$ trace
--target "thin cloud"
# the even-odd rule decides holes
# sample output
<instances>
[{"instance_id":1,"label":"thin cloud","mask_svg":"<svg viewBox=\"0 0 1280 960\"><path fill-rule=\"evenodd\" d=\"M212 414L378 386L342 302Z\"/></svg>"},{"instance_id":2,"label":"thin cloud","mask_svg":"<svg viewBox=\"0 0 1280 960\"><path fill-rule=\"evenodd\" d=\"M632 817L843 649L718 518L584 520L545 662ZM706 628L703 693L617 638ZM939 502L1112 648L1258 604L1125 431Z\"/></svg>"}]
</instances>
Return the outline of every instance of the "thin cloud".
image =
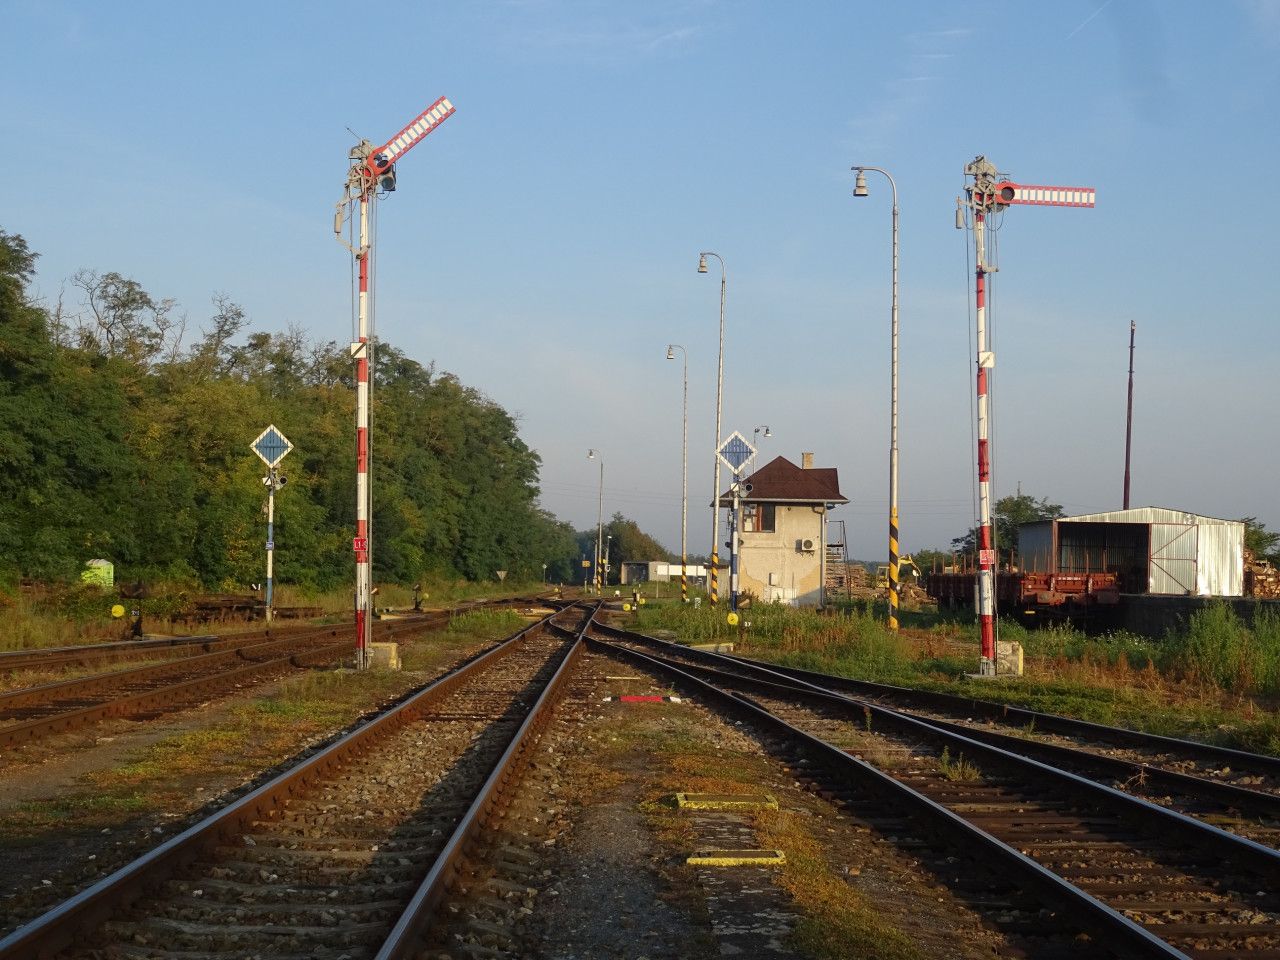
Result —
<instances>
[{"instance_id":1,"label":"thin cloud","mask_svg":"<svg viewBox=\"0 0 1280 960\"><path fill-rule=\"evenodd\" d=\"M1064 37L1064 41L1069 40L1077 34L1111 4L1112 0L1105 0L1102 4L1080 24Z\"/></svg>"},{"instance_id":2,"label":"thin cloud","mask_svg":"<svg viewBox=\"0 0 1280 960\"><path fill-rule=\"evenodd\" d=\"M1280 45L1280 0L1242 0L1245 12L1253 27L1256 35L1273 45Z\"/></svg>"},{"instance_id":3,"label":"thin cloud","mask_svg":"<svg viewBox=\"0 0 1280 960\"><path fill-rule=\"evenodd\" d=\"M513 46L536 52L547 52L593 59L622 59L640 56L669 56L682 54L693 45L705 29L698 21L705 10L701 5L680 2L666 6L657 5L646 8L640 13L615 15L615 8L608 4L586 3L549 3L544 0L508 0L507 9L511 14L506 39Z\"/></svg>"},{"instance_id":4,"label":"thin cloud","mask_svg":"<svg viewBox=\"0 0 1280 960\"><path fill-rule=\"evenodd\" d=\"M870 111L852 120L849 124L859 150L881 150L887 147L910 117L926 109L936 81L942 78L934 72L943 70L943 62L956 56L955 48L963 44L974 32L972 28L957 27L913 33L905 38L907 48L901 67L901 76L880 81L882 96L876 98Z\"/></svg>"}]
</instances>

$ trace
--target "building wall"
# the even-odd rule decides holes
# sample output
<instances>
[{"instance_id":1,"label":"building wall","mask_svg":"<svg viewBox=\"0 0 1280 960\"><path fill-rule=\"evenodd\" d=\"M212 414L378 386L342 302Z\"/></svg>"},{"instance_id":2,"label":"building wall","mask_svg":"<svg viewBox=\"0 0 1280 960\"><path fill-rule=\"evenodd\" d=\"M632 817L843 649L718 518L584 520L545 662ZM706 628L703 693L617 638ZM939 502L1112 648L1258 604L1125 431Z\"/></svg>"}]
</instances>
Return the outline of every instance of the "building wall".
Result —
<instances>
[{"instance_id":1,"label":"building wall","mask_svg":"<svg viewBox=\"0 0 1280 960\"><path fill-rule=\"evenodd\" d=\"M823 574L825 510L821 505L791 505L777 504L774 532L740 532L739 579L740 590L752 592L764 602L780 602L800 606L817 606L823 603ZM806 539L813 541L813 551L797 550L797 543Z\"/></svg>"},{"instance_id":2,"label":"building wall","mask_svg":"<svg viewBox=\"0 0 1280 960\"><path fill-rule=\"evenodd\" d=\"M1097 527L1129 528L1133 533L1108 535L1113 547L1108 552L1108 570L1123 567L1127 578L1121 590L1169 596L1241 596L1243 592L1243 523L1163 508L1147 507L1072 517L1021 526L1019 550L1024 569L1078 571L1087 567L1102 569L1101 564L1081 563L1080 556L1094 556L1087 552L1090 539L1096 540ZM1135 555L1123 563L1119 547L1128 539ZM1044 558L1052 558L1046 569Z\"/></svg>"},{"instance_id":3,"label":"building wall","mask_svg":"<svg viewBox=\"0 0 1280 960\"><path fill-rule=\"evenodd\" d=\"M679 582L681 578L681 564L677 562L671 563L664 561L650 561L648 562L629 562L623 565L621 583L625 584L651 581L662 582ZM702 584L708 575L706 565L687 563L684 570L690 584Z\"/></svg>"}]
</instances>

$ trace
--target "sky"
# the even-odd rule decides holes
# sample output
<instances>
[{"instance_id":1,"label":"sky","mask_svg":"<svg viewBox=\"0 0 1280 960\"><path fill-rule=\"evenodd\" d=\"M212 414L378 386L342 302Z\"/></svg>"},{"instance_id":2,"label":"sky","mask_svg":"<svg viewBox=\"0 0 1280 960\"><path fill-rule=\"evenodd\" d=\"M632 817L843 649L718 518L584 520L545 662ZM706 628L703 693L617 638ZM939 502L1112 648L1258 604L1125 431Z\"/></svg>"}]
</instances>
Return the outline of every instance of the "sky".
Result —
<instances>
[{"instance_id":1,"label":"sky","mask_svg":"<svg viewBox=\"0 0 1280 960\"><path fill-rule=\"evenodd\" d=\"M1013 207L1000 218L992 289L994 494L1042 496L1076 514L1121 507L1129 326L1137 324L1132 501L1232 519L1251 515L1280 530L1277 360L1280 115L1280 0L1061 0L1052 7L997 0L910 3L526 0L494 2L194 4L0 0L0 229L23 235L40 255L36 292L52 302L77 269L115 270L180 303L195 331L221 292L244 306L256 330L304 329L316 341L351 338L350 256L331 234L354 134L382 144L441 94L458 110L399 163L399 190L378 204L375 333L419 361L453 373L517 416L522 439L542 457L541 504L580 529L595 524L599 476L588 447L604 455L603 513L623 512L673 550L681 545L682 362L665 360L668 342L688 353L688 552L710 550L720 272L696 273L699 251L720 253L727 270L722 437L768 425L758 464L779 455L839 469L850 555L871 560L887 554L892 199L885 178L870 174L868 198L853 198L853 164L881 166L895 177L900 201L900 521L902 549L944 548L974 523L972 241L953 222L965 164L981 153L1017 182L1096 187L1096 209Z\"/></svg>"}]
</instances>

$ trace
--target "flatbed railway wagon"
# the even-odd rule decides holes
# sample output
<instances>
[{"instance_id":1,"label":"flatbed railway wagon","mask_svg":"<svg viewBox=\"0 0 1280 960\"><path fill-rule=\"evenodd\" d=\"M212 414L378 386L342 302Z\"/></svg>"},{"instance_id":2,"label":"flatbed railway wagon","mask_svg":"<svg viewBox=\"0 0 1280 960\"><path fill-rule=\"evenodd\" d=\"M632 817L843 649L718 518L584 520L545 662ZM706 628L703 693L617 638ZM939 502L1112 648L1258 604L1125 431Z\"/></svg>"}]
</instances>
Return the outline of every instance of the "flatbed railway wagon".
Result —
<instances>
[{"instance_id":1,"label":"flatbed railway wagon","mask_svg":"<svg viewBox=\"0 0 1280 960\"><path fill-rule=\"evenodd\" d=\"M1095 619L1115 613L1120 603L1119 576L1115 573L1104 572L1084 573L1059 573L1007 570L998 572L995 579L997 607L1001 612L1026 622L1039 622L1052 619ZM926 593L944 610L976 609L977 580L976 571L958 572L929 572L924 579Z\"/></svg>"}]
</instances>

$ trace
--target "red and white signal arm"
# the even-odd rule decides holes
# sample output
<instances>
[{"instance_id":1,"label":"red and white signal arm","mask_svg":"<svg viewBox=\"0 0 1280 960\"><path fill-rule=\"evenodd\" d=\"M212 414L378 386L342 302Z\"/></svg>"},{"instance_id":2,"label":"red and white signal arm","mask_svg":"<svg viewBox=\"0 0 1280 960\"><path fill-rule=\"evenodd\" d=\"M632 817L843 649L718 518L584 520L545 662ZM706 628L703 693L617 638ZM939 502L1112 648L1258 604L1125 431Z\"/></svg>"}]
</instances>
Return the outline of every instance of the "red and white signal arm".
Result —
<instances>
[{"instance_id":1,"label":"red and white signal arm","mask_svg":"<svg viewBox=\"0 0 1280 960\"><path fill-rule=\"evenodd\" d=\"M368 548L368 537L355 537L352 541L352 547L354 552L367 552Z\"/></svg>"},{"instance_id":2,"label":"red and white signal arm","mask_svg":"<svg viewBox=\"0 0 1280 960\"><path fill-rule=\"evenodd\" d=\"M1004 181L996 184L995 191L997 202L1002 205L1047 205L1073 207L1095 207L1096 189L1088 187L1078 187L1017 184L1009 181Z\"/></svg>"}]
</instances>

